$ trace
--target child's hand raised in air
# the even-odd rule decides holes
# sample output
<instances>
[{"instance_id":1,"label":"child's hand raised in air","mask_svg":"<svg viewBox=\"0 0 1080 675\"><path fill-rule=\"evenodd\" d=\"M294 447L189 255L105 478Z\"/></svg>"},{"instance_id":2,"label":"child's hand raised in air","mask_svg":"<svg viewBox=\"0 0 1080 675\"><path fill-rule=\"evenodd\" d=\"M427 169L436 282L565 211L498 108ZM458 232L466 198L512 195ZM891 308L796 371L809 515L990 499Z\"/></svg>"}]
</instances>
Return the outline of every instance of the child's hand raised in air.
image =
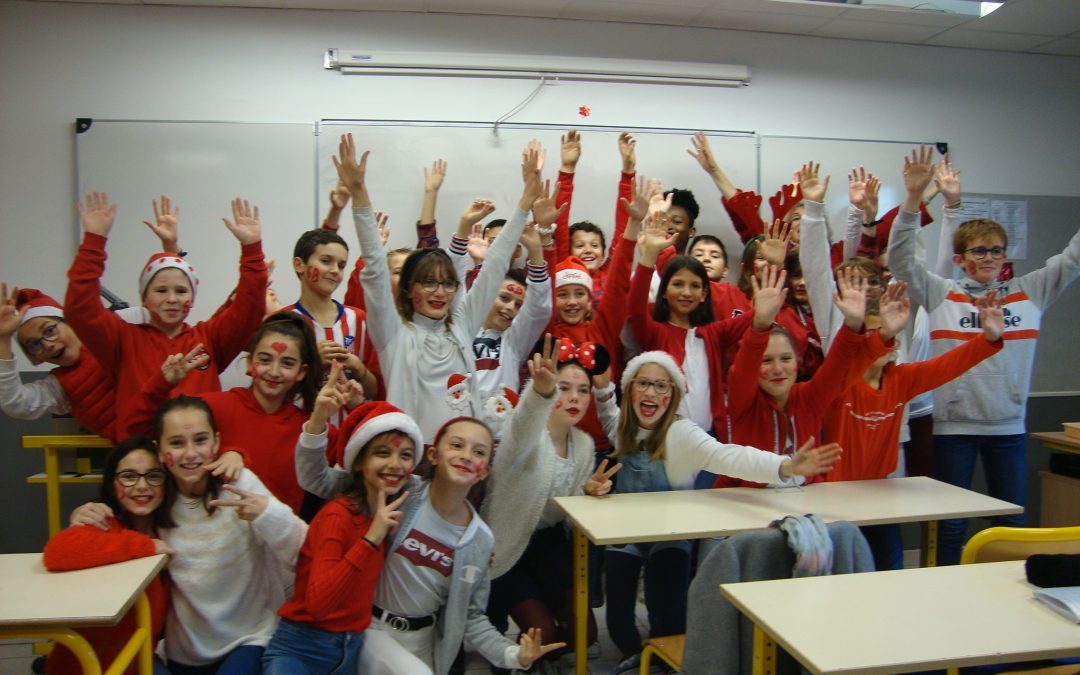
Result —
<instances>
[{"instance_id":1,"label":"child's hand raised in air","mask_svg":"<svg viewBox=\"0 0 1080 675\"><path fill-rule=\"evenodd\" d=\"M261 224L259 218L259 210L257 206L253 206L246 200L239 198L234 198L231 203L233 221L223 218L223 222L237 240L244 246L261 241Z\"/></svg>"},{"instance_id":2,"label":"child's hand raised in air","mask_svg":"<svg viewBox=\"0 0 1080 675\"><path fill-rule=\"evenodd\" d=\"M159 239L162 245L162 250L167 253L180 253L178 242L178 231L179 205L173 210L170 198L165 195L161 195L160 210L158 200L152 200L152 206L154 214L154 221L145 220L143 221Z\"/></svg>"},{"instance_id":3,"label":"child's hand raised in air","mask_svg":"<svg viewBox=\"0 0 1080 675\"><path fill-rule=\"evenodd\" d=\"M879 314L881 322L880 335L883 340L889 341L902 331L910 316L910 299L906 296L907 282L897 282L888 286L879 301Z\"/></svg>"},{"instance_id":4,"label":"child's hand raised in air","mask_svg":"<svg viewBox=\"0 0 1080 675\"><path fill-rule=\"evenodd\" d=\"M9 296L6 282L0 285L0 339L5 339L10 340L17 331L21 323L23 316L29 307L29 305L25 306L21 310L17 309L15 300L20 290L16 287Z\"/></svg>"},{"instance_id":5,"label":"child's hand raised in air","mask_svg":"<svg viewBox=\"0 0 1080 675\"><path fill-rule=\"evenodd\" d=\"M795 174L804 199L815 202L824 202L831 176L827 175L822 182L819 177L820 164L811 161L801 166Z\"/></svg>"},{"instance_id":6,"label":"child's hand raised in air","mask_svg":"<svg viewBox=\"0 0 1080 675\"><path fill-rule=\"evenodd\" d=\"M776 219L771 226L766 225L763 239L754 242L757 250L767 263L783 268L793 236L791 224Z\"/></svg>"},{"instance_id":7,"label":"child's hand raised in air","mask_svg":"<svg viewBox=\"0 0 1080 675\"><path fill-rule=\"evenodd\" d=\"M364 151L358 161L356 153L356 146L352 133L340 136L338 157L332 156L332 160L337 171L340 183L346 187L352 196L354 207L368 207L371 203L366 188L366 165L370 151Z\"/></svg>"},{"instance_id":8,"label":"child's hand raised in air","mask_svg":"<svg viewBox=\"0 0 1080 675\"><path fill-rule=\"evenodd\" d=\"M769 330L774 322L787 297L786 280L786 270L780 269L772 265L765 265L751 278L754 308L753 329L759 332Z\"/></svg>"},{"instance_id":9,"label":"child's hand raised in air","mask_svg":"<svg viewBox=\"0 0 1080 675\"><path fill-rule=\"evenodd\" d=\"M95 192L86 194L84 198L85 204L77 202L77 209L84 232L99 235L107 238L115 221L117 204L109 204L107 194Z\"/></svg>"},{"instance_id":10,"label":"child's hand raised in air","mask_svg":"<svg viewBox=\"0 0 1080 675\"><path fill-rule=\"evenodd\" d=\"M855 267L848 267L836 273L837 289L833 295L834 303L844 316L844 323L850 330L860 332L865 318L867 281Z\"/></svg>"},{"instance_id":11,"label":"child's hand raised in air","mask_svg":"<svg viewBox=\"0 0 1080 675\"><path fill-rule=\"evenodd\" d=\"M550 398L556 390L557 358L559 350L554 339L551 334L545 334L544 343L541 353L534 353L527 363L528 369L533 381L533 389L544 398Z\"/></svg>"},{"instance_id":12,"label":"child's hand raised in air","mask_svg":"<svg viewBox=\"0 0 1080 675\"><path fill-rule=\"evenodd\" d=\"M330 369L326 382L318 393L311 416L304 426L306 432L312 434L322 434L326 429L326 423L334 415L347 403L347 397L338 389L337 382L342 378L343 366L340 361L335 360L331 362Z\"/></svg>"},{"instance_id":13,"label":"child's hand raised in air","mask_svg":"<svg viewBox=\"0 0 1080 675\"><path fill-rule=\"evenodd\" d=\"M1004 311L1001 300L997 295L997 291L989 291L983 296L976 298L974 303L979 310L979 317L985 339L989 342L996 342L1002 337L1004 330Z\"/></svg>"},{"instance_id":14,"label":"child's hand raised in air","mask_svg":"<svg viewBox=\"0 0 1080 675\"><path fill-rule=\"evenodd\" d=\"M565 642L552 643L545 645L541 645L541 633L540 629L534 627L520 633L519 643L520 647L518 658L519 663L524 671L529 669L534 662L548 653L566 646Z\"/></svg>"}]
</instances>

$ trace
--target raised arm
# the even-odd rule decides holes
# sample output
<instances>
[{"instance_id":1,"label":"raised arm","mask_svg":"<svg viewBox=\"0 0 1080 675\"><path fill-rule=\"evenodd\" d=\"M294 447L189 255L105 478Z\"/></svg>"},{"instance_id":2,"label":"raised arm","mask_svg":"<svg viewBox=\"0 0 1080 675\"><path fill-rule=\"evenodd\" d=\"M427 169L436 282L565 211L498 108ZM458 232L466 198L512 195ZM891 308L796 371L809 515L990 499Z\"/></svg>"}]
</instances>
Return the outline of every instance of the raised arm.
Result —
<instances>
[{"instance_id":1,"label":"raised arm","mask_svg":"<svg viewBox=\"0 0 1080 675\"><path fill-rule=\"evenodd\" d=\"M574 187L574 181L576 166L580 158L581 150L580 136L576 130L571 130L561 138L561 166L557 178L555 206L559 210L557 219L550 225L545 225L540 234L550 235L554 244L556 264L570 255L570 243L569 224Z\"/></svg>"},{"instance_id":2,"label":"raised arm","mask_svg":"<svg viewBox=\"0 0 1080 675\"><path fill-rule=\"evenodd\" d=\"M715 185L720 192L724 200L732 199L738 191L716 161L712 151L707 137L703 131L698 131L693 135L692 140L693 149L687 149L688 154L694 158L705 172L709 175Z\"/></svg>"},{"instance_id":3,"label":"raised arm","mask_svg":"<svg viewBox=\"0 0 1080 675\"><path fill-rule=\"evenodd\" d=\"M436 223L436 210L438 194L445 178L448 163L442 159L438 159L433 162L430 172L424 167L424 191L420 216L417 224L418 228Z\"/></svg>"},{"instance_id":4,"label":"raised arm","mask_svg":"<svg viewBox=\"0 0 1080 675\"><path fill-rule=\"evenodd\" d=\"M933 183L942 195L945 202L941 227L939 234L938 253L933 270L936 275L947 279L953 277L955 268L953 260L953 237L960 220L960 209L962 205L962 186L959 170L955 169L946 154L934 167Z\"/></svg>"},{"instance_id":5,"label":"raised arm","mask_svg":"<svg viewBox=\"0 0 1080 675\"><path fill-rule=\"evenodd\" d=\"M835 308L831 299L835 288L829 250L828 234L824 208L825 189L812 165L808 164L803 166L797 174L804 197L805 210L802 218L799 256L814 321L821 339L823 351L827 353L833 339L843 320L842 316ZM805 197L808 189L813 198ZM863 214L859 209L860 221Z\"/></svg>"},{"instance_id":6,"label":"raised arm","mask_svg":"<svg viewBox=\"0 0 1080 675\"><path fill-rule=\"evenodd\" d=\"M653 349L657 343L657 329L654 319L648 314L648 295L657 259L661 252L672 245L672 240L663 224L657 219L649 219L638 238L639 259L637 268L634 272L626 305L627 322L639 344L646 349Z\"/></svg>"},{"instance_id":7,"label":"raised arm","mask_svg":"<svg viewBox=\"0 0 1080 675\"><path fill-rule=\"evenodd\" d=\"M909 284L909 294L915 304L932 309L943 301L949 285L948 281L928 271L919 259L917 237L919 206L924 192L931 179L933 170L933 149L923 146L912 152L910 157L905 157L903 171L906 194L904 201L891 229L888 250L888 263L895 277Z\"/></svg>"},{"instance_id":8,"label":"raised arm","mask_svg":"<svg viewBox=\"0 0 1080 675\"><path fill-rule=\"evenodd\" d=\"M181 251L178 242L178 232L179 206L172 210L170 197L161 194L160 210L157 199L151 201L154 214L154 221L145 220L143 221L158 238L163 252L179 255Z\"/></svg>"},{"instance_id":9,"label":"raised arm","mask_svg":"<svg viewBox=\"0 0 1080 675\"><path fill-rule=\"evenodd\" d=\"M504 343L512 345L516 354L527 354L529 349L541 336L552 315L552 285L548 267L543 255L543 250L535 224L527 224L521 236L521 242L525 247L528 257L526 266L527 284L522 308L503 336Z\"/></svg>"},{"instance_id":10,"label":"raised arm","mask_svg":"<svg viewBox=\"0 0 1080 675\"><path fill-rule=\"evenodd\" d=\"M351 194L348 188L339 180L333 189L329 193L330 206L327 215L321 225L322 229L337 231L340 226L340 216L342 212L347 205Z\"/></svg>"},{"instance_id":11,"label":"raised arm","mask_svg":"<svg viewBox=\"0 0 1080 675\"><path fill-rule=\"evenodd\" d=\"M736 419L750 408L759 393L758 381L763 356L768 346L769 338L776 316L784 304L787 294L785 286L786 272L767 265L755 276L751 277L753 292L754 312L750 330L747 330L740 344L728 376L729 388L729 408L732 418Z\"/></svg>"}]
</instances>

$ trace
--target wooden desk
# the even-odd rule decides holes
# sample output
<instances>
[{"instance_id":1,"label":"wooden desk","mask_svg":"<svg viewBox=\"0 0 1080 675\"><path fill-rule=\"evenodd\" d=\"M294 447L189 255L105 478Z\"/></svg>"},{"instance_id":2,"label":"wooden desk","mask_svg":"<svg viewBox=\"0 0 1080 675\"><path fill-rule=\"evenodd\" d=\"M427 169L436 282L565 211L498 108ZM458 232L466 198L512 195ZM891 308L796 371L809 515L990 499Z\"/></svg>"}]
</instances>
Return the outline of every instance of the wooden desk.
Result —
<instances>
[{"instance_id":1,"label":"wooden desk","mask_svg":"<svg viewBox=\"0 0 1080 675\"><path fill-rule=\"evenodd\" d=\"M152 675L152 640L149 603L144 592L149 583L165 567L167 556L158 555L95 568L66 572L50 572L45 569L39 553L0 555L0 639L19 638L46 638L64 645L76 655L86 675L102 675L101 664L88 642L73 629L81 627L116 625L134 604L136 608L137 628L127 644L106 671L106 675L123 673L136 658L140 675Z\"/></svg>"},{"instance_id":2,"label":"wooden desk","mask_svg":"<svg viewBox=\"0 0 1080 675\"><path fill-rule=\"evenodd\" d=\"M1026 582L1023 561L1006 562L720 585L720 592L766 633L815 674L840 673L847 675L905 672L1076 656L1080 655L1080 627L1032 599L1033 586ZM806 612L792 611L793 607L819 608L820 621L808 621ZM755 651L755 664L763 662Z\"/></svg>"},{"instance_id":3,"label":"wooden desk","mask_svg":"<svg viewBox=\"0 0 1080 675\"><path fill-rule=\"evenodd\" d=\"M61 519L60 484L65 483L101 483L101 475L88 473L89 467L84 471L77 469L78 473L71 475L61 475L60 470L59 454L63 450L73 450L83 448L111 448L113 443L103 438L92 435L55 435L51 436L22 436L22 448L43 448L45 455L45 470L43 474L37 474L26 479L28 483L45 483L49 537L54 535L62 528Z\"/></svg>"},{"instance_id":4,"label":"wooden desk","mask_svg":"<svg viewBox=\"0 0 1080 675\"><path fill-rule=\"evenodd\" d=\"M814 513L827 522L845 520L861 525L915 522L927 522L924 535L927 564L934 565L936 558L936 521L940 519L1022 513L1022 507L925 477L819 483L801 488L767 489L737 488L612 495L602 498L584 496L555 498L575 528L574 551L575 566L574 589L577 624L576 644L577 672L582 675L586 672L586 636L588 605L587 539L600 545L727 536L768 527L769 523L786 515Z\"/></svg>"},{"instance_id":5,"label":"wooden desk","mask_svg":"<svg viewBox=\"0 0 1080 675\"><path fill-rule=\"evenodd\" d=\"M1028 434L1033 438L1040 441L1041 444L1051 449L1077 454L1080 454L1080 440L1070 436L1063 432L1033 432Z\"/></svg>"}]
</instances>

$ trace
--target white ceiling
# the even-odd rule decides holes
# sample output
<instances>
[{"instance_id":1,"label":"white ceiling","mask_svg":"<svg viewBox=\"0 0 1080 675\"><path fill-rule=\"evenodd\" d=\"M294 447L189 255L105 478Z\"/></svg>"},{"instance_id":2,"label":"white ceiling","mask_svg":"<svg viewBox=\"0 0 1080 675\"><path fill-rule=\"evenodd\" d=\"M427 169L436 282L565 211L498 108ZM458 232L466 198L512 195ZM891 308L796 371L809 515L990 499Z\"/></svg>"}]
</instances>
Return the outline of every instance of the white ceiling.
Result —
<instances>
[{"instance_id":1,"label":"white ceiling","mask_svg":"<svg viewBox=\"0 0 1080 675\"><path fill-rule=\"evenodd\" d=\"M518 16L715 28L978 49L1073 56L1080 56L1080 0L1007 0L1003 6L984 18L934 11L901 11L883 6L873 6L874 0L862 0L862 5L806 0L605 0L75 0L119 4L256 7L317 10L382 11ZM934 7L934 0L911 0L911 4L925 9Z\"/></svg>"}]
</instances>

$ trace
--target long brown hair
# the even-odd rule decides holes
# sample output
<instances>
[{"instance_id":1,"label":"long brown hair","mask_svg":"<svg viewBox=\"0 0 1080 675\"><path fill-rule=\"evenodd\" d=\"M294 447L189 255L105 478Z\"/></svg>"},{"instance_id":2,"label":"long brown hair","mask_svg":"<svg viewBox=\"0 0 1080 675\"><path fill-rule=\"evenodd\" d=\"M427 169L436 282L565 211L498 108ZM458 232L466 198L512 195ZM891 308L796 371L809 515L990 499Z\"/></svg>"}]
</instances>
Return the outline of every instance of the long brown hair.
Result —
<instances>
[{"instance_id":1,"label":"long brown hair","mask_svg":"<svg viewBox=\"0 0 1080 675\"><path fill-rule=\"evenodd\" d=\"M637 438L641 426L632 402L632 385L622 398L615 448L610 456L618 457L642 450L649 453L651 461L663 460L666 456L666 437L671 425L678 417L677 411L681 403L683 395L675 378L664 369L672 383L672 396L668 408L661 417L656 427L649 432L639 448Z\"/></svg>"}]
</instances>

